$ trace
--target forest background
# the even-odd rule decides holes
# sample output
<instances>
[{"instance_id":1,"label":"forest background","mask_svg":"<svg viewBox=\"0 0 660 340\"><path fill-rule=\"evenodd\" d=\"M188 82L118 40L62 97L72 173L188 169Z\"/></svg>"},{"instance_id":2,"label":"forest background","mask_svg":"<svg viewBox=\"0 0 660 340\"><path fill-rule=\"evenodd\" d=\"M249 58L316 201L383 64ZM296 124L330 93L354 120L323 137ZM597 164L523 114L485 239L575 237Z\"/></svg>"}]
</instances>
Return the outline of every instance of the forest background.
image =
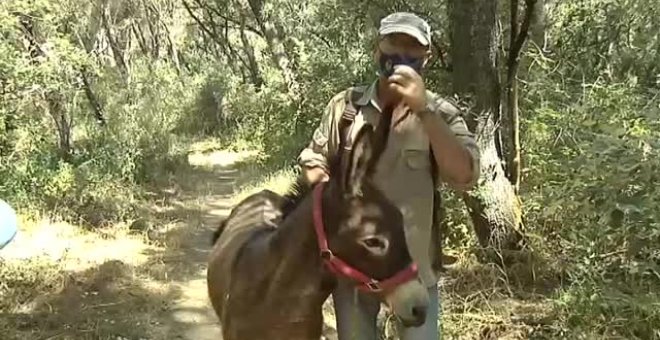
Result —
<instances>
[{"instance_id":1,"label":"forest background","mask_svg":"<svg viewBox=\"0 0 660 340\"><path fill-rule=\"evenodd\" d=\"M255 186L276 175L294 176L296 155L310 138L330 97L349 86L373 81L376 70L372 55L379 19L394 11L412 11L426 18L432 26L434 59L425 74L428 88L444 96L458 98L484 155L482 177L476 190L464 196L443 192L446 209L445 251L483 266L463 268L444 304L444 323L450 334L495 334L499 328L526 329L544 337L660 339L660 217L660 189L655 188L660 170L660 2L648 0L517 1L435 0L302 1L298 0L4 0L0 5L0 198L11 203L25 219L48 216L97 232L122 224L147 223L143 207L153 189L171 181L191 151L251 150L257 155L240 165ZM502 296L535 303L533 312L511 307L514 315L500 315L493 301ZM3 275L19 275L13 283L33 288L44 278L21 276L5 265ZM8 311L38 294L22 292L22 296L0 303L0 311ZM490 295L466 293L469 286L483 293L488 285ZM489 265L506 256L506 266ZM5 287L6 294L22 291Z\"/></svg>"}]
</instances>

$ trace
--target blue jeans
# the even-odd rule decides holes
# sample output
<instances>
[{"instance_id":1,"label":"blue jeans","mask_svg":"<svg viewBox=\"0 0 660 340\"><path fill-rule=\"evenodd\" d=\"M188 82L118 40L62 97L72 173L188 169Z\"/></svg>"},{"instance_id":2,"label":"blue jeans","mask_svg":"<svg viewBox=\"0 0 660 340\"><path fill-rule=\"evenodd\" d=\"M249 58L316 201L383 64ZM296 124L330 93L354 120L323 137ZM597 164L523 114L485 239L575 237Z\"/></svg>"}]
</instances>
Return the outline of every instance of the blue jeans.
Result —
<instances>
[{"instance_id":1,"label":"blue jeans","mask_svg":"<svg viewBox=\"0 0 660 340\"><path fill-rule=\"evenodd\" d=\"M333 293L333 301L337 322L337 331L339 340L378 340L377 329L377 316L380 310L380 302L373 296L359 292L345 283L340 282ZM438 327L439 307L438 290L436 284L428 288L429 296L429 307L427 311L427 317L425 322L422 326L406 328L401 325L397 325L398 333L401 340L437 340L441 339Z\"/></svg>"}]
</instances>

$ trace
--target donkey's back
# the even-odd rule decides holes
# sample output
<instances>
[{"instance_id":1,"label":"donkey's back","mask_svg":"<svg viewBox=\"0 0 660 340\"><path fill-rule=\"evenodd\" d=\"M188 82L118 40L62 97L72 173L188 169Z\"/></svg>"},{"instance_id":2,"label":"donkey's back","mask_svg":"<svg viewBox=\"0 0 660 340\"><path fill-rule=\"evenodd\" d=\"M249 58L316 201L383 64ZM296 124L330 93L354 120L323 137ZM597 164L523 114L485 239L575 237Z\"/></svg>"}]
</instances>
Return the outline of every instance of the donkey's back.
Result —
<instances>
[{"instance_id":1,"label":"donkey's back","mask_svg":"<svg viewBox=\"0 0 660 340\"><path fill-rule=\"evenodd\" d=\"M213 248L209 260L207 279L208 293L212 304L224 328L232 326L225 322L229 319L225 317L227 297L232 287L232 275L235 263L244 247L256 234L274 230L282 215L281 207L284 203L283 197L269 190L262 190L243 199L234 207L229 215L215 231L212 238Z\"/></svg>"},{"instance_id":2,"label":"donkey's back","mask_svg":"<svg viewBox=\"0 0 660 340\"><path fill-rule=\"evenodd\" d=\"M211 242L212 246L216 244L222 235L225 234L224 240L232 237L226 237L225 230L231 232L239 229L247 231L276 225L276 221L280 219L282 215L282 208L285 203L285 199L281 196L269 190L265 189L250 195L239 202L231 211L228 217L223 220L213 234Z\"/></svg>"}]
</instances>

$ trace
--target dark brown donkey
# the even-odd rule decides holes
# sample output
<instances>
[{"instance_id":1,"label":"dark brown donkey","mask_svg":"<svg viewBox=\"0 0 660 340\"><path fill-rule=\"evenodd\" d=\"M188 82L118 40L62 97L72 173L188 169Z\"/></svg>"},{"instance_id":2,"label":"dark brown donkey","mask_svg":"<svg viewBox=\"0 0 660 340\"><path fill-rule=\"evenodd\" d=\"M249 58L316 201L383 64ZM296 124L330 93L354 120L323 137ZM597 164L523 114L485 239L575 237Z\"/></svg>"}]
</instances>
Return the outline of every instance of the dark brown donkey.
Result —
<instances>
[{"instance_id":1,"label":"dark brown donkey","mask_svg":"<svg viewBox=\"0 0 660 340\"><path fill-rule=\"evenodd\" d=\"M224 340L319 340L322 328L322 305L332 291L337 279L354 281L358 288L374 291L406 325L419 325L424 323L429 294L420 282L406 245L401 212L368 180L383 145L372 146L373 129L367 124L358 133L343 170L340 161L336 156L331 162L330 180L311 189L299 179L289 194L282 196L267 190L254 194L240 202L214 234L214 248L210 258L207 276L209 298L220 320Z\"/></svg>"}]
</instances>

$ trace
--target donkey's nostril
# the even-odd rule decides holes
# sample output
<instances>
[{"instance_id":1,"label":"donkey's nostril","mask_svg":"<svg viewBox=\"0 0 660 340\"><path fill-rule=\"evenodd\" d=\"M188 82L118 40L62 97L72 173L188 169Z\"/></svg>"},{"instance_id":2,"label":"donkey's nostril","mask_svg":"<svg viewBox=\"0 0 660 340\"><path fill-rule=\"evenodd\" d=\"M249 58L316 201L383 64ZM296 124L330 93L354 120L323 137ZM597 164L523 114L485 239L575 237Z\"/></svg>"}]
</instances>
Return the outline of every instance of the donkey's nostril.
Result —
<instances>
[{"instance_id":1,"label":"donkey's nostril","mask_svg":"<svg viewBox=\"0 0 660 340\"><path fill-rule=\"evenodd\" d=\"M414 324L419 326L423 324L426 318L427 307L425 306L414 306L412 309L412 314L414 318Z\"/></svg>"}]
</instances>

